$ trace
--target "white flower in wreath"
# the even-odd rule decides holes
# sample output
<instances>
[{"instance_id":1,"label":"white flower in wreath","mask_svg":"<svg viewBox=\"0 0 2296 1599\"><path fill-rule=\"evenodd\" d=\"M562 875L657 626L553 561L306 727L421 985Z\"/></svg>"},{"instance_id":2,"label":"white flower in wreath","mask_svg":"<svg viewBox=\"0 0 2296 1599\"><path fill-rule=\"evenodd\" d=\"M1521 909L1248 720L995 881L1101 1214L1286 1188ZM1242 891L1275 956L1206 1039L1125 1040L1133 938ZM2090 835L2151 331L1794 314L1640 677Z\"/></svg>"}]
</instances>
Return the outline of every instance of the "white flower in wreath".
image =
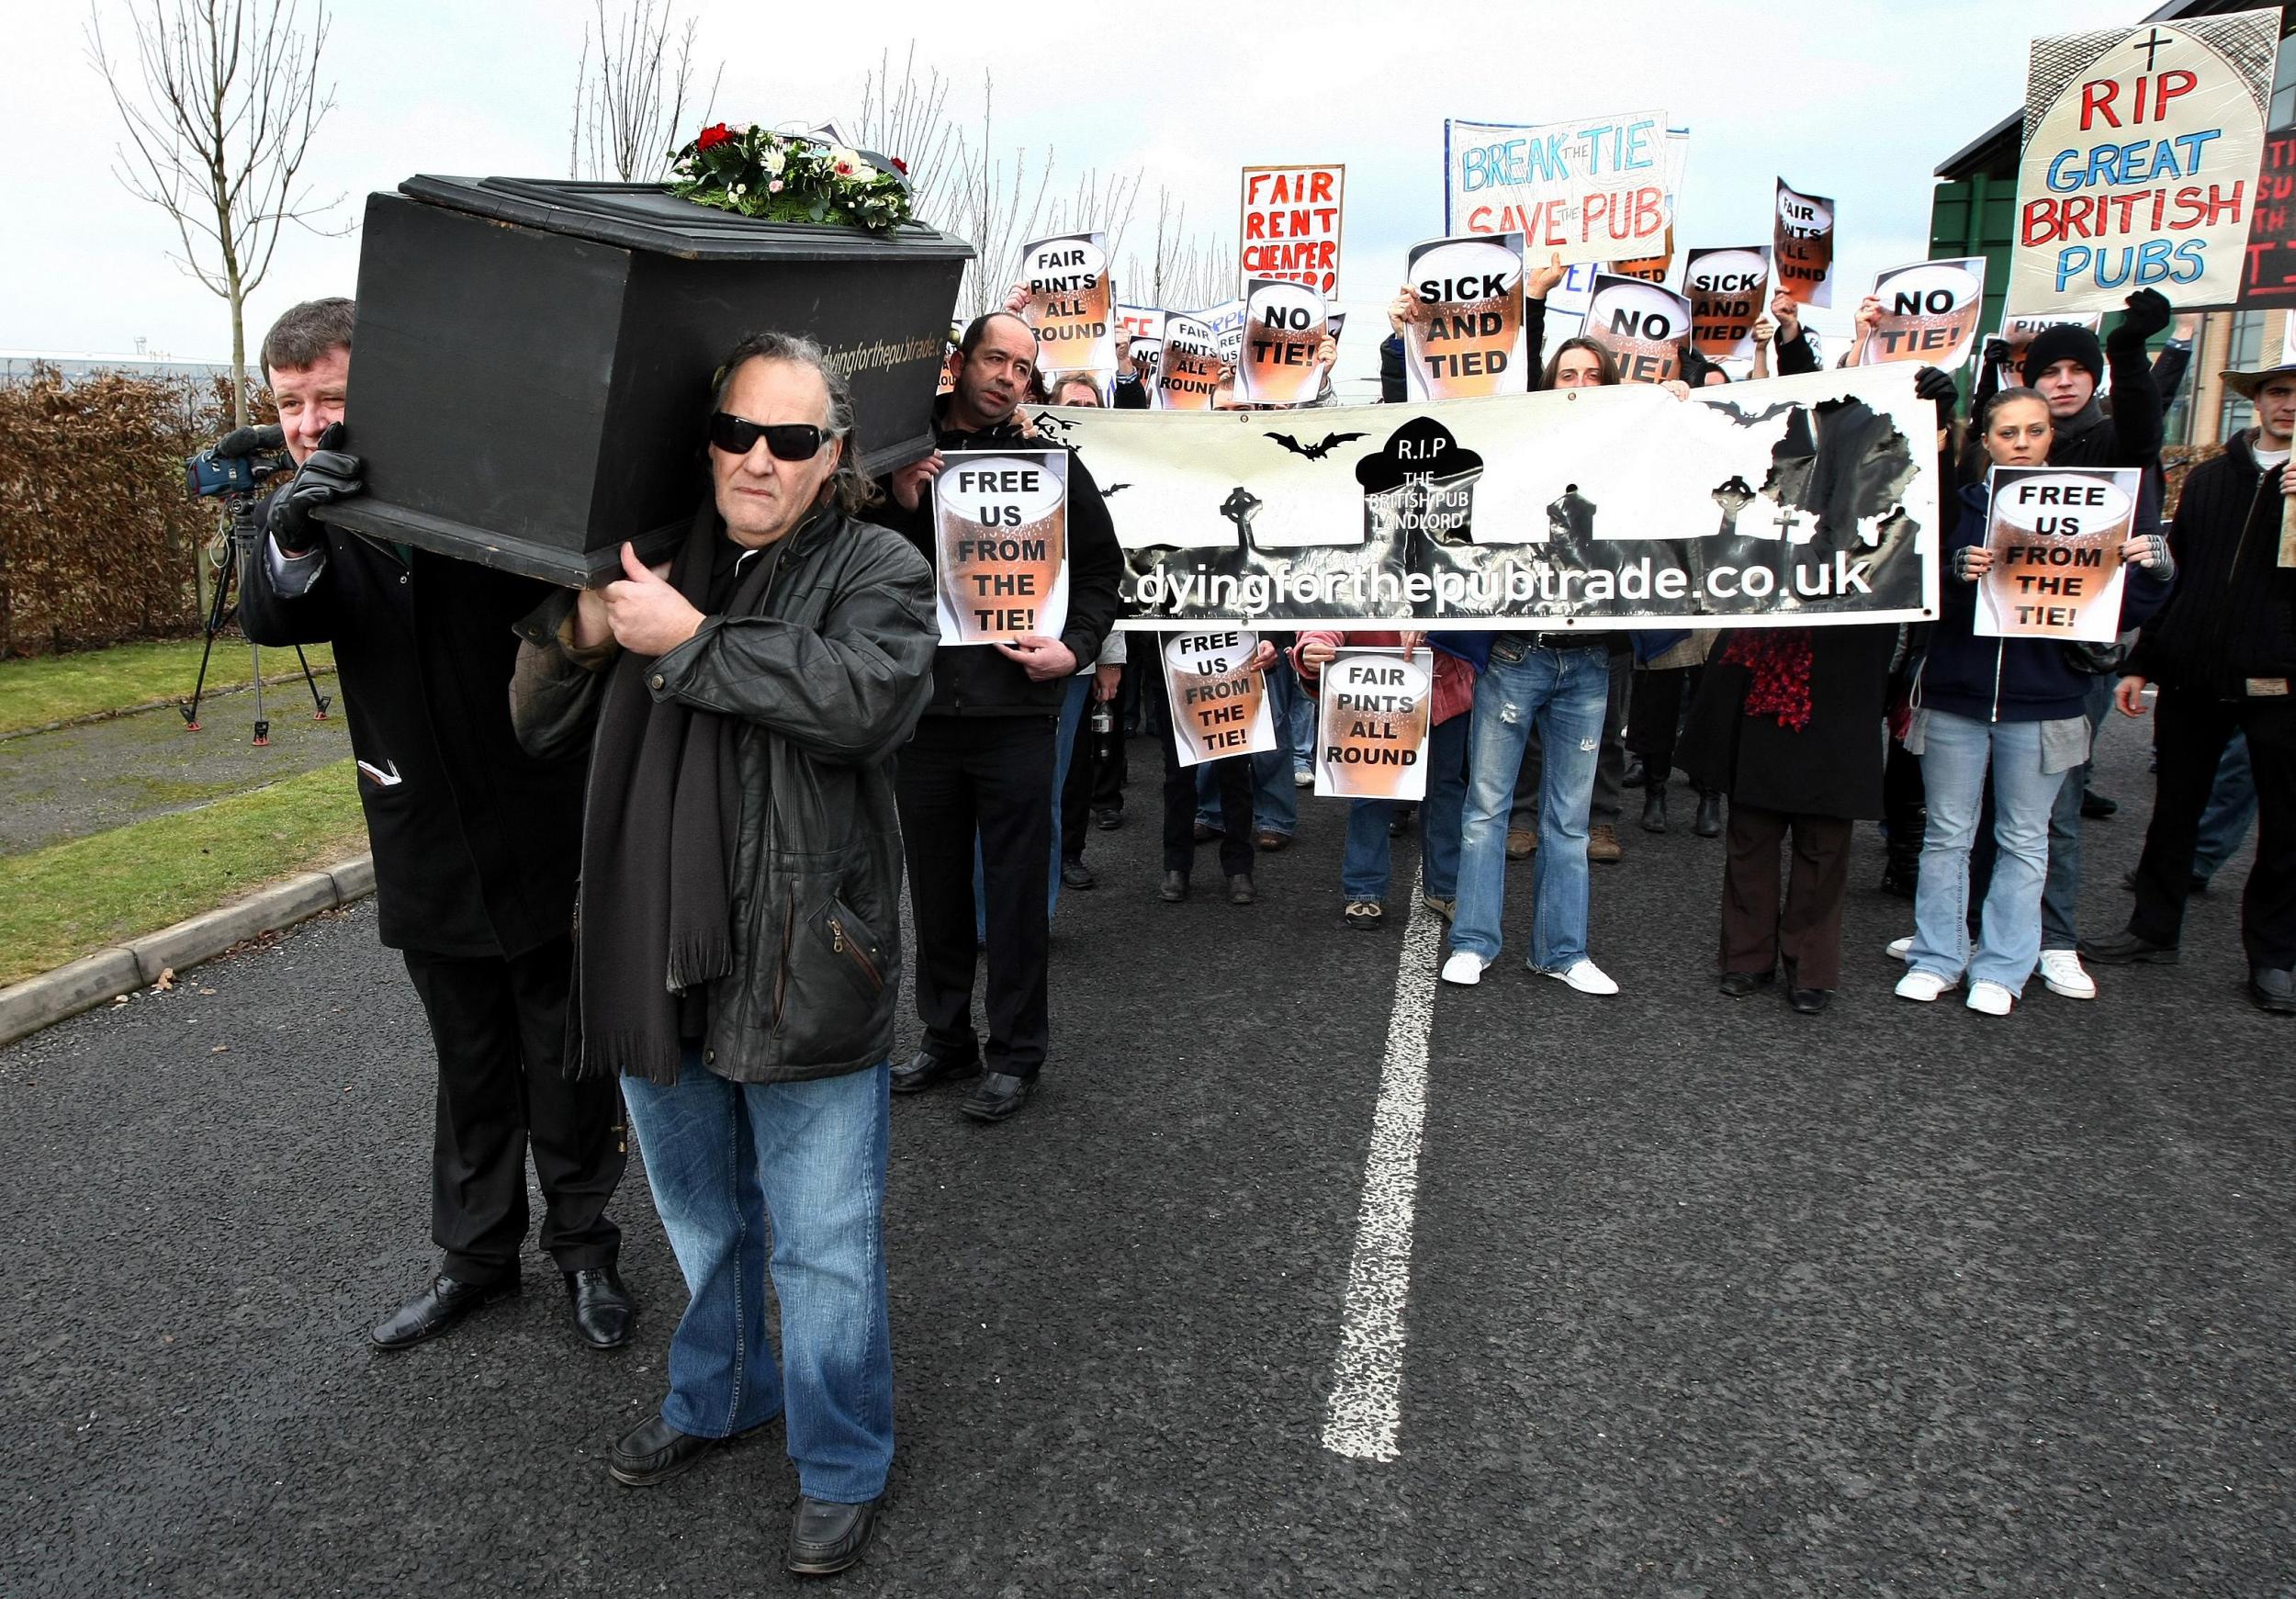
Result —
<instances>
[{"instance_id":1,"label":"white flower in wreath","mask_svg":"<svg viewBox=\"0 0 2296 1599\"><path fill-rule=\"evenodd\" d=\"M832 168L838 175L850 178L870 175L870 170L857 151L842 146L832 146L828 153Z\"/></svg>"},{"instance_id":2,"label":"white flower in wreath","mask_svg":"<svg viewBox=\"0 0 2296 1599\"><path fill-rule=\"evenodd\" d=\"M769 176L777 176L786 168L787 157L778 147L769 147L760 153L760 163Z\"/></svg>"}]
</instances>

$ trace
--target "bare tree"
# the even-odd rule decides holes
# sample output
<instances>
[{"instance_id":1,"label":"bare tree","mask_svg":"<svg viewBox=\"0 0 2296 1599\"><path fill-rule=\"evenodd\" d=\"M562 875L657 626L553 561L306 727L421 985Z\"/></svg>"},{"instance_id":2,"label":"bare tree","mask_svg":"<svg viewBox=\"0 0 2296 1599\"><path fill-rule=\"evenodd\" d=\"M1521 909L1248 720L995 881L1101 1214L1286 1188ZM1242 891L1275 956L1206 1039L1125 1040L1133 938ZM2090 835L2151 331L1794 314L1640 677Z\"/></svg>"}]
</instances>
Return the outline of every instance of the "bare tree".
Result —
<instances>
[{"instance_id":1,"label":"bare tree","mask_svg":"<svg viewBox=\"0 0 2296 1599\"><path fill-rule=\"evenodd\" d=\"M1050 148L1044 153L1032 195L1029 189L1030 153L1024 147L1015 149L1009 175L1002 158L992 155L994 78L985 74L980 150L973 152L961 130L957 135L958 223L976 251L959 293L963 317L976 317L1004 303L1022 244L1040 235L1055 154Z\"/></svg>"},{"instance_id":2,"label":"bare tree","mask_svg":"<svg viewBox=\"0 0 2296 1599\"><path fill-rule=\"evenodd\" d=\"M568 177L600 179L611 175L625 182L652 182L663 177L680 137L692 83L698 21L689 18L679 35L673 58L670 39L675 0L636 0L618 17L609 16L606 0L594 0L599 60L594 73L590 63L591 28L587 22L574 96ZM724 70L721 62L701 116L707 122Z\"/></svg>"},{"instance_id":3,"label":"bare tree","mask_svg":"<svg viewBox=\"0 0 2296 1599\"><path fill-rule=\"evenodd\" d=\"M298 29L296 0L146 0L129 11L134 43L134 62L115 61L106 48L99 12L91 7L86 33L90 62L103 76L129 136L116 172L129 193L161 208L178 230L181 266L229 305L231 327L232 425L247 424L244 305L267 275L283 225L290 221L321 234L348 232L315 224L341 197L315 206L298 177L317 129L334 103L332 84L321 90L317 74L330 24L323 0L316 0L309 35Z\"/></svg>"},{"instance_id":4,"label":"bare tree","mask_svg":"<svg viewBox=\"0 0 2296 1599\"><path fill-rule=\"evenodd\" d=\"M1235 252L1227 235L1215 233L1205 239L1186 231L1186 204L1176 205L1168 188L1160 187L1146 261L1135 254L1125 257L1122 279L1137 302L1170 310L1201 310L1233 297L1238 287L1238 265Z\"/></svg>"},{"instance_id":5,"label":"bare tree","mask_svg":"<svg viewBox=\"0 0 2296 1599\"><path fill-rule=\"evenodd\" d=\"M884 155L900 158L906 165L914 214L937 226L963 186L957 161L957 131L946 110L951 84L934 68L921 84L916 76L916 44L911 40L903 77L896 85L889 77L889 49L881 54L880 68L864 82L861 108L851 126L857 144Z\"/></svg>"}]
</instances>

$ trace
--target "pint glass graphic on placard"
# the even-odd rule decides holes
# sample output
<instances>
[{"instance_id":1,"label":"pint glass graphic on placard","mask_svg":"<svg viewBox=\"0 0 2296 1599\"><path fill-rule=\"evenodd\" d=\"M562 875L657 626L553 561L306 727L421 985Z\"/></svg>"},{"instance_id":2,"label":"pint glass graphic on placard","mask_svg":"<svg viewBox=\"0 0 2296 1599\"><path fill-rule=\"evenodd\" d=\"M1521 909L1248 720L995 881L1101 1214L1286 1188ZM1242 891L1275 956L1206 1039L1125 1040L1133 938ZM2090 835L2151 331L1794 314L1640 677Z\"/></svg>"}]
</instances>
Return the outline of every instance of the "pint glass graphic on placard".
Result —
<instances>
[{"instance_id":1,"label":"pint glass graphic on placard","mask_svg":"<svg viewBox=\"0 0 2296 1599\"><path fill-rule=\"evenodd\" d=\"M1324 370L1316 358L1327 330L1323 298L1311 287L1281 280L1253 279L1246 294L1236 398L1248 403L1290 406L1312 400L1320 391Z\"/></svg>"},{"instance_id":2,"label":"pint glass graphic on placard","mask_svg":"<svg viewBox=\"0 0 2296 1599\"><path fill-rule=\"evenodd\" d=\"M1400 651L1345 651L1324 668L1319 706L1314 792L1322 796L1422 800L1425 791L1424 749L1431 718L1432 655L1424 646L1407 658Z\"/></svg>"},{"instance_id":3,"label":"pint glass graphic on placard","mask_svg":"<svg viewBox=\"0 0 2296 1599\"><path fill-rule=\"evenodd\" d=\"M1276 748L1273 723L1266 703L1263 674L1249 666L1260 641L1255 632L1233 630L1160 635L1168 704L1177 758L1184 767L1232 756L1270 751Z\"/></svg>"},{"instance_id":4,"label":"pint glass graphic on placard","mask_svg":"<svg viewBox=\"0 0 2296 1599\"><path fill-rule=\"evenodd\" d=\"M1010 642L1028 635L1058 637L1064 627L1067 595L1065 512L1068 456L1064 451L1037 452L946 452L946 466L934 485L940 633L945 646Z\"/></svg>"},{"instance_id":5,"label":"pint glass graphic on placard","mask_svg":"<svg viewBox=\"0 0 2296 1599\"><path fill-rule=\"evenodd\" d=\"M1990 496L1986 546L1993 554L1992 565L1981 580L1974 632L1979 636L2030 637L2109 643L2117 636L2125 571L2121 552L2132 528L2142 472L2133 468L2080 470L2043 467L1994 467L1989 474Z\"/></svg>"},{"instance_id":6,"label":"pint glass graphic on placard","mask_svg":"<svg viewBox=\"0 0 2296 1599\"><path fill-rule=\"evenodd\" d=\"M1984 299L1985 262L1982 257L1918 263L1879 274L1874 290L1882 311L1862 351L1860 365L1911 361L1950 371L1963 365L1974 346Z\"/></svg>"},{"instance_id":7,"label":"pint glass graphic on placard","mask_svg":"<svg viewBox=\"0 0 2296 1599\"><path fill-rule=\"evenodd\" d=\"M1775 284L1799 302L1825 310L1831 307L1831 274L1834 248L1834 201L1828 197L1800 194L1781 182L1777 182L1773 240Z\"/></svg>"},{"instance_id":8,"label":"pint glass graphic on placard","mask_svg":"<svg viewBox=\"0 0 2296 1599\"><path fill-rule=\"evenodd\" d=\"M1153 393L1155 409L1173 411L1209 411L1218 388L1221 361L1217 332L1200 318L1172 312L1165 319L1162 355Z\"/></svg>"},{"instance_id":9,"label":"pint glass graphic on placard","mask_svg":"<svg viewBox=\"0 0 2296 1599\"><path fill-rule=\"evenodd\" d=\"M1408 260L1406 281L1413 296L1405 332L1407 388L1412 401L1528 391L1522 341L1524 309L1523 236L1518 232L1431 241L1413 246Z\"/></svg>"},{"instance_id":10,"label":"pint glass graphic on placard","mask_svg":"<svg viewBox=\"0 0 2296 1599\"><path fill-rule=\"evenodd\" d=\"M1691 332L1692 309L1684 298L1649 282L1598 275L1585 325L1585 335L1608 349L1618 364L1622 382L1661 382L1680 376L1680 342Z\"/></svg>"},{"instance_id":11,"label":"pint glass graphic on placard","mask_svg":"<svg viewBox=\"0 0 2296 1599\"><path fill-rule=\"evenodd\" d=\"M1036 332L1040 368L1048 375L1080 371L1107 376L1115 372L1115 312L1104 233L1067 234L1024 244L1021 254L1021 280L1030 294L1024 318Z\"/></svg>"},{"instance_id":12,"label":"pint glass graphic on placard","mask_svg":"<svg viewBox=\"0 0 2296 1599\"><path fill-rule=\"evenodd\" d=\"M1691 303L1694 342L1701 354L1711 360L1750 358L1753 353L1752 327L1765 314L1770 265L1769 246L1692 250L1684 270L1683 295Z\"/></svg>"}]
</instances>

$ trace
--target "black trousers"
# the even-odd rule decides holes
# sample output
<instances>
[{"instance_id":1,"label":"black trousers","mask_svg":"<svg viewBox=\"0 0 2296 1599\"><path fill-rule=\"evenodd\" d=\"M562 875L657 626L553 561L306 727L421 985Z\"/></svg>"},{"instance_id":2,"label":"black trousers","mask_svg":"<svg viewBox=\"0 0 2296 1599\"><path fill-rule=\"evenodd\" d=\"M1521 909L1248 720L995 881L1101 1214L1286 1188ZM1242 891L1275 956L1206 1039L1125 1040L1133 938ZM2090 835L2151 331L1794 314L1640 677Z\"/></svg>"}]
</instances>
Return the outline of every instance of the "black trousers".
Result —
<instances>
[{"instance_id":1,"label":"black trousers","mask_svg":"<svg viewBox=\"0 0 2296 1599\"><path fill-rule=\"evenodd\" d=\"M2245 732L2258 802L2257 851L2243 895L2243 941L2251 968L2287 969L2296 965L2296 701L2285 696L2229 700L2164 688L2155 706L2156 793L2136 876L2135 907L2129 929L2142 938L2170 946L2178 943L2200 816L2207 805L2223 749L2235 731Z\"/></svg>"},{"instance_id":2,"label":"black trousers","mask_svg":"<svg viewBox=\"0 0 2296 1599\"><path fill-rule=\"evenodd\" d=\"M1902 870L1917 871L1925 832L1926 792L1919 758L1909 753L1899 740L1892 736L1887 742L1883 784L1883 804L1888 861ZM1992 836L1989 821L1981 826L1979 839L1989 846ZM1973 888L1972 906L1984 903Z\"/></svg>"},{"instance_id":3,"label":"black trousers","mask_svg":"<svg viewBox=\"0 0 2296 1599\"><path fill-rule=\"evenodd\" d=\"M1723 972L1770 974L1783 958L1795 986L1829 990L1839 986L1840 941L1854 823L1844 818L1780 812L1744 805L1733 799L1729 806L1720 933L1720 960ZM1780 848L1791 833L1792 849L1783 903L1780 896Z\"/></svg>"},{"instance_id":4,"label":"black trousers","mask_svg":"<svg viewBox=\"0 0 2296 1599\"><path fill-rule=\"evenodd\" d=\"M546 1208L539 1243L564 1271L610 1267L616 1261L620 1231L604 1212L625 1165L625 1143L617 1080L607 1075L569 1080L563 1073L572 952L570 940L561 939L517 957L455 958L405 951L405 964L428 1017L439 1064L433 1167L433 1233L448 1276L469 1283L494 1283L515 1274L529 1220L525 1168L529 1147Z\"/></svg>"},{"instance_id":5,"label":"black trousers","mask_svg":"<svg viewBox=\"0 0 2296 1599\"><path fill-rule=\"evenodd\" d=\"M1632 670L1625 748L1643 761L1647 782L1663 788L1671 778L1685 699L1703 668L1694 667Z\"/></svg>"},{"instance_id":6,"label":"black trousers","mask_svg":"<svg viewBox=\"0 0 2296 1599\"><path fill-rule=\"evenodd\" d=\"M1049 1043L1048 900L1057 716L1047 715L962 717L928 715L898 759L896 784L917 943L915 995L927 1050L942 1058L968 1060L979 1055L988 1071L1034 1078L1042 1064ZM972 997L979 955L972 866L976 834L983 863L986 921L985 1048L979 1042L972 1019Z\"/></svg>"},{"instance_id":7,"label":"black trousers","mask_svg":"<svg viewBox=\"0 0 2296 1599\"><path fill-rule=\"evenodd\" d=\"M1100 734L1094 730L1091 720L1103 703L1088 698L1075 737L1060 799L1061 848L1064 861L1081 861L1086 847L1091 810L1102 803L1096 794L1101 769L1121 760L1121 733Z\"/></svg>"},{"instance_id":8,"label":"black trousers","mask_svg":"<svg viewBox=\"0 0 2296 1599\"><path fill-rule=\"evenodd\" d=\"M1209 761L1218 789L1221 825L1218 851L1222 874L1229 877L1252 872L1255 852L1253 807L1255 768L1253 756L1235 756ZM1167 871L1192 872L1196 849L1193 828L1198 807L1198 767L1180 764L1174 738L1167 732L1162 738L1165 759L1163 802L1164 865Z\"/></svg>"}]
</instances>

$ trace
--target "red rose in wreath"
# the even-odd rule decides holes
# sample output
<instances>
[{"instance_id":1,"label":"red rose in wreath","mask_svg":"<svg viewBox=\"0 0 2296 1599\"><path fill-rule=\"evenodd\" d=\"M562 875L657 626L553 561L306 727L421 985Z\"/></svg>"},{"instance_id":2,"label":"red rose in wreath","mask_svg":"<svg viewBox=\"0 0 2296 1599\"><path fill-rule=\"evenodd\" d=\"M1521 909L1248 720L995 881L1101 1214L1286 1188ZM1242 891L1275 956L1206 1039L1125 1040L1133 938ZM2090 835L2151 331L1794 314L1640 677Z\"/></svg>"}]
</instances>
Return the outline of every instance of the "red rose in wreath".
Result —
<instances>
[{"instance_id":1,"label":"red rose in wreath","mask_svg":"<svg viewBox=\"0 0 2296 1599\"><path fill-rule=\"evenodd\" d=\"M909 169L906 163L899 157L893 157L890 163L898 171L905 175L908 173Z\"/></svg>"},{"instance_id":2,"label":"red rose in wreath","mask_svg":"<svg viewBox=\"0 0 2296 1599\"><path fill-rule=\"evenodd\" d=\"M696 144L697 152L706 152L720 143L731 141L735 136L726 124L721 122L703 129L697 138Z\"/></svg>"}]
</instances>

